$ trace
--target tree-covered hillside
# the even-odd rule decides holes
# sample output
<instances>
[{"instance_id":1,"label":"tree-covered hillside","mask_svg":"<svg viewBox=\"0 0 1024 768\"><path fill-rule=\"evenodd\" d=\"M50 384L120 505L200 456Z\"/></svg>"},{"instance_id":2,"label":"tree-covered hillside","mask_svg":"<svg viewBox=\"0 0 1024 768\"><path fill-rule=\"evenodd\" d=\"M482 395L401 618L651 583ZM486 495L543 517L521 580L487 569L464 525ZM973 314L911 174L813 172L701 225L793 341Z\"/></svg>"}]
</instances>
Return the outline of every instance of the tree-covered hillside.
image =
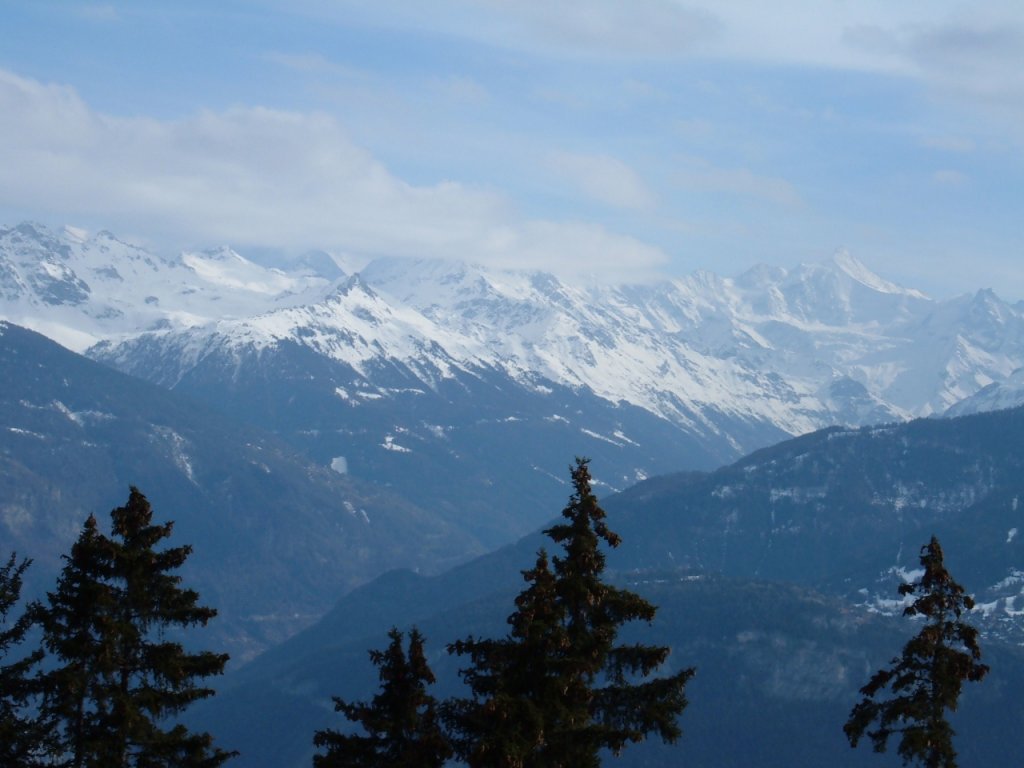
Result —
<instances>
[{"instance_id":1,"label":"tree-covered hillside","mask_svg":"<svg viewBox=\"0 0 1024 768\"><path fill-rule=\"evenodd\" d=\"M36 564L26 575L26 594L40 595L58 571L60 558L90 514L104 514L120 502L131 484L143 488L157 509L169 510L177 521L176 536L197 546L197 554L186 568L205 598L222 613L215 630L236 659L254 654L317 619L342 593L391 568L402 566L438 571L482 549L476 540L436 515L386 490L310 463L272 435L220 415L198 404L78 356L37 334L9 324L0 325L0 538L5 546L31 556Z\"/></svg>"},{"instance_id":2,"label":"tree-covered hillside","mask_svg":"<svg viewBox=\"0 0 1024 768\"><path fill-rule=\"evenodd\" d=\"M954 720L963 764L1016 765L1008 756L1021 753L1017 725L1024 717L1015 691L1024 679L1024 660L1015 646L999 640L1021 634L1013 604L1021 588L1019 541L1012 530L1022 523L1015 499L1021 489L1019 448L1024 442L1024 411L1014 411L949 420L927 420L864 430L827 430L769 448L721 470L656 478L602 502L623 543L607 556L613 577L660 607L644 640L671 646L670 670L696 665L697 673L686 693L691 703L681 721L684 736L676 748L647 744L622 757L621 765L812 765L897 765L898 759L851 750L841 730L865 678L888 661L914 629L901 613L897 584L915 570L919 548L934 533L944 541L950 567L981 607L969 617L983 629L982 642L992 673L984 684L966 692ZM233 675L219 700L201 708L202 716L250 740L240 766L301 765L311 751L308 722L325 728L330 694L363 698L374 684L363 656L391 626L419 626L427 640L428 657L446 695L458 690L457 661L444 654L443 645L467 634L503 633L522 570L531 567L544 538L538 534L432 578L394 571L344 597L322 621Z\"/></svg>"}]
</instances>

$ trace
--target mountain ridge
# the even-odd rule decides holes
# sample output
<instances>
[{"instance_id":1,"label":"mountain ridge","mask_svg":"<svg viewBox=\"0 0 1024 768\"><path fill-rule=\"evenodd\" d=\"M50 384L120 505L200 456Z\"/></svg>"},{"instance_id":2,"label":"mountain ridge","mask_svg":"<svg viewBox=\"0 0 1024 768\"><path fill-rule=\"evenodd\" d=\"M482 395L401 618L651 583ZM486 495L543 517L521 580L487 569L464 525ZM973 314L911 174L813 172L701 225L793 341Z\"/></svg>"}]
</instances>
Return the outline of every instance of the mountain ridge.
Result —
<instances>
[{"instance_id":1,"label":"mountain ridge","mask_svg":"<svg viewBox=\"0 0 1024 768\"><path fill-rule=\"evenodd\" d=\"M289 635L321 615L345 591L390 568L404 566L436 571L485 549L478 541L438 515L386 489L314 464L278 438L176 394L125 375L80 356L31 331L0 321L0 470L0 536L5 546L35 560L26 578L26 596L39 597L53 585L66 553L91 513L105 526L105 513L125 500L130 484L138 487L151 500L157 520L175 520L175 541L195 546L186 568L184 576L220 614L207 633L240 661Z\"/></svg>"},{"instance_id":2,"label":"mountain ridge","mask_svg":"<svg viewBox=\"0 0 1024 768\"><path fill-rule=\"evenodd\" d=\"M281 436L321 466L347 466L355 476L391 487L440 511L493 547L529 530L562 491L549 469L575 454L590 455L607 473L597 478L603 490L618 491L643 478L684 468L708 470L784 438L835 424L858 426L940 413L1024 366L1024 307L1011 306L987 290L940 302L882 279L848 253L796 268L756 267L734 279L705 272L650 284L611 286L573 284L545 272L499 271L464 262L378 258L352 274L328 276L297 262L292 272L260 266L228 248L162 261L130 246L81 236L60 236L23 225L0 233L0 274L23 275L48 263L69 302L54 304L19 277L17 297L0 302L0 316L22 316L35 306L48 327L64 321L100 340L87 351L94 359L191 397ZM133 268L146 277L132 285Z\"/></svg>"},{"instance_id":3,"label":"mountain ridge","mask_svg":"<svg viewBox=\"0 0 1024 768\"><path fill-rule=\"evenodd\" d=\"M501 368L513 381L528 373L570 387L585 387L613 403L623 399L688 428L708 428L692 415L709 407L744 418L767 419L794 435L833 423L864 424L830 389L832 381L848 379L862 385L876 404L872 416L888 413L893 419L939 413L1024 365L1024 313L987 290L940 302L878 276L846 250L823 262L788 268L757 266L733 279L702 272L652 284L583 287L568 284L550 274L490 270L468 263L378 257L361 270L355 288L373 303L328 311L348 277L318 273L299 260L291 272L257 265L226 246L167 259L122 243L105 231L93 236L55 232L28 223L0 231L0 275L8 275L2 313L11 321L27 320L25 305L35 303L66 318L68 305L84 307L95 341L107 341L95 354L127 366L133 336L191 334L195 345L215 335L242 340L261 334L275 339L274 322L293 323L288 335L311 344L317 331L375 319L378 332L390 322L404 323L401 333L384 338L363 334L380 357L410 363L429 361L442 375L449 366ZM136 286L150 272L176 276L158 292L151 282ZM134 307L126 293L135 288Z\"/></svg>"},{"instance_id":4,"label":"mountain ridge","mask_svg":"<svg viewBox=\"0 0 1024 768\"><path fill-rule=\"evenodd\" d=\"M853 429L835 427L785 441L710 472L682 472L641 482L623 493L600 498L608 526L622 538L621 546L607 551L607 580L639 592L660 608L653 622L626 636L670 645L672 669L696 663L697 674L687 693L691 705L682 717L684 737L675 749L649 744L627 749L617 761L624 765L672 766L685 759L700 765L748 766L753 753L759 765L897 765L899 757L849 749L841 730L860 688L916 630L914 621L903 618L898 585L915 576L920 548L935 533L942 540L950 573L978 602L967 620L982 630L983 658L994 674L980 686L969 686L953 719L963 760L1000 767L1014 765L1023 741L1015 724L1022 715L1016 680L1024 680L1024 613L1016 608L1024 596L1024 544L1015 531L1024 530L1024 461L1018 452L1024 438L1024 407L1010 411ZM379 645L388 628L417 626L425 633L442 697L456 691L459 661L444 654L443 644L467 635L502 637L522 578L539 548L553 545L536 531L513 544L431 577L395 570L347 594L316 624L231 675L217 699L202 706L201 715L244 752L239 765L256 767L308 765L313 728L334 727L328 697L367 698L376 684L364 652ZM735 738L735 722L743 722L743 738Z\"/></svg>"}]
</instances>

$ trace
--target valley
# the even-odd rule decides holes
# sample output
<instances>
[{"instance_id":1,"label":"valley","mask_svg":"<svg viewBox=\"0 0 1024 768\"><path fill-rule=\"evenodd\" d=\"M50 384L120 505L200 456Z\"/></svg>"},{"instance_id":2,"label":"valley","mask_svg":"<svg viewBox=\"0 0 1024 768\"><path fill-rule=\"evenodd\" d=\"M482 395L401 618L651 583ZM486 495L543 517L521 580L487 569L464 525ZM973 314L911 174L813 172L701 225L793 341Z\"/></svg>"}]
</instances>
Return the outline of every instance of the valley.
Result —
<instances>
[{"instance_id":1,"label":"valley","mask_svg":"<svg viewBox=\"0 0 1024 768\"><path fill-rule=\"evenodd\" d=\"M1020 519L1024 410L1014 407L1024 352L1024 310L986 291L943 302L889 283L847 255L790 270L760 269L730 280L706 274L654 285L574 287L542 273L498 272L464 264L380 259L351 274L326 254L281 268L263 267L226 248L165 259L120 242L108 232L89 238L26 224L0 232L0 272L4 277L0 347L3 540L34 559L28 594L42 595L86 515L117 505L128 485L138 485L196 552L185 574L220 614L200 640L228 650L234 659L217 695L188 715L253 768L308 765L313 729L331 727L330 695L367 696L373 683L364 655L391 626L422 628L443 696L458 692L458 663L443 646L466 633L501 634L516 587L568 490L563 469L576 454L592 458L596 488L623 545L608 555L611 577L660 606L651 628L630 628L628 637L652 637L672 648L672 663L698 666L680 747L644 745L624 755L622 765L673 765L681 748L698 764L743 765L749 750L775 757L761 765L875 765L865 750L849 751L840 727L864 675L891 655L907 631L896 587L914 573L917 550L933 533L945 541L953 567L980 605L972 615L1002 682L969 695L959 726L978 760L1001 766L993 724L1019 716L1008 691L1024 676ZM721 724L741 712L750 725L746 741L733 743ZM778 735L801 726L814 736L794 743Z\"/></svg>"}]
</instances>

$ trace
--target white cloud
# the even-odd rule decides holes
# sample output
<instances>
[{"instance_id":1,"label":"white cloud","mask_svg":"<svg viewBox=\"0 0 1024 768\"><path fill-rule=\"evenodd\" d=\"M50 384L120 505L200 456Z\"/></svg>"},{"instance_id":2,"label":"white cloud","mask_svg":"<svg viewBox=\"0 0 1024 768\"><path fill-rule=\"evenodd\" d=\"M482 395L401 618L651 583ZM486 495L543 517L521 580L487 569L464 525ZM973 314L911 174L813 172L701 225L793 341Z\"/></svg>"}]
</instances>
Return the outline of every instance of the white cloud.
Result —
<instances>
[{"instance_id":1,"label":"white cloud","mask_svg":"<svg viewBox=\"0 0 1024 768\"><path fill-rule=\"evenodd\" d=\"M0 208L30 210L67 220L91 218L112 229L135 232L161 243L214 242L286 248L327 247L368 254L453 257L523 267L559 267L565 271L649 270L666 261L663 253L634 239L577 223L524 220L501 194L451 181L415 186L395 176L366 150L353 144L336 120L323 114L294 113L255 107L239 107L174 121L113 117L94 111L71 88L44 84L0 70L0 145L5 146L5 162L0 164Z\"/></svg>"},{"instance_id":2,"label":"white cloud","mask_svg":"<svg viewBox=\"0 0 1024 768\"><path fill-rule=\"evenodd\" d=\"M933 86L940 95L993 109L1016 120L1024 118L1024 26L1019 15L1016 23L1008 23L1003 19L989 19L932 26L906 36L904 45L908 55L920 66Z\"/></svg>"},{"instance_id":3,"label":"white cloud","mask_svg":"<svg viewBox=\"0 0 1024 768\"><path fill-rule=\"evenodd\" d=\"M636 171L622 161L606 155L590 155L559 152L551 155L551 165L558 173L572 182L582 194L592 199L617 208L638 209L648 208L654 205L656 198Z\"/></svg>"},{"instance_id":4,"label":"white cloud","mask_svg":"<svg viewBox=\"0 0 1024 768\"><path fill-rule=\"evenodd\" d=\"M972 139L960 136L955 136L944 135L924 137L922 144L926 147L947 152L961 153L965 154L974 152L976 148L976 144Z\"/></svg>"},{"instance_id":5,"label":"white cloud","mask_svg":"<svg viewBox=\"0 0 1024 768\"><path fill-rule=\"evenodd\" d=\"M486 88L473 78L466 76L449 76L442 78L437 77L429 79L428 86L432 92L447 101L475 105L479 105L489 101L490 95Z\"/></svg>"},{"instance_id":6,"label":"white cloud","mask_svg":"<svg viewBox=\"0 0 1024 768\"><path fill-rule=\"evenodd\" d=\"M988 36L1001 29L1005 33L1021 26L1020 0L988 0L983 5L962 0L860 0L856 2L822 3L818 0L776 0L772 3L731 0L563 0L553 4L547 0L440 0L427 4L395 0L379 0L371 5L357 0L291 0L281 8L303 11L334 22L372 21L373 25L438 32L501 47L548 54L588 54L605 58L618 55L657 56L707 55L742 60L894 72L913 74L921 66L910 49L922 45L927 49L952 47L972 60L992 55Z\"/></svg>"},{"instance_id":7,"label":"white cloud","mask_svg":"<svg viewBox=\"0 0 1024 768\"><path fill-rule=\"evenodd\" d=\"M857 2L823 3L818 0L776 0L770 4L741 0L562 0L554 4L545 0L438 0L428 4L381 0L370 5L353 0L293 0L308 12L339 22L359 16L374 24L450 35L496 47L553 57L585 55L605 60L611 57L700 57L774 65L863 71L909 78L922 82L935 94L968 111L981 103L1011 119L1011 128L1021 138L1020 124L1024 122L1024 18L1019 0L986 0L985 4L960 0L861 0Z\"/></svg>"},{"instance_id":8,"label":"white cloud","mask_svg":"<svg viewBox=\"0 0 1024 768\"><path fill-rule=\"evenodd\" d=\"M671 0L560 0L554 3L543 0L438 0L430 3L411 3L406 0L377 0L372 5L355 0L291 0L286 7L336 21L366 20L391 27L440 32L502 48L547 54L566 55L631 56L672 55L691 50L720 31L713 12Z\"/></svg>"},{"instance_id":9,"label":"white cloud","mask_svg":"<svg viewBox=\"0 0 1024 768\"><path fill-rule=\"evenodd\" d=\"M522 33L524 39L533 45L540 44L568 53L596 53L603 56L620 54L635 55L672 55L691 50L718 32L718 25L712 13L684 6L671 0L634 0L626 4L615 0L564 0L554 3L537 0L520 0L514 4L501 0L485 0L481 5L500 10L506 17L513 29Z\"/></svg>"},{"instance_id":10,"label":"white cloud","mask_svg":"<svg viewBox=\"0 0 1024 768\"><path fill-rule=\"evenodd\" d=\"M290 53L275 51L264 55L264 59L287 69L308 74L325 74L347 76L363 76L363 74L351 68L343 66L318 53Z\"/></svg>"},{"instance_id":11,"label":"white cloud","mask_svg":"<svg viewBox=\"0 0 1024 768\"><path fill-rule=\"evenodd\" d=\"M872 25L850 30L848 41L851 47L895 62L897 66L926 83L936 95L961 103L991 107L1010 115L1024 116L1024 21L1018 5L1011 9L998 3L961 10L938 19L918 20L884 26Z\"/></svg>"},{"instance_id":12,"label":"white cloud","mask_svg":"<svg viewBox=\"0 0 1024 768\"><path fill-rule=\"evenodd\" d=\"M611 233L601 225L588 222L567 222L531 221L518 228L496 228L489 233L492 239L486 252L488 262L501 266L515 268L525 267L571 275L578 279L610 280L631 282L650 278L668 261L661 250L630 237Z\"/></svg>"},{"instance_id":13,"label":"white cloud","mask_svg":"<svg viewBox=\"0 0 1024 768\"><path fill-rule=\"evenodd\" d=\"M78 17L92 21L103 22L116 22L121 20L121 16L115 7L110 4L83 4L73 10Z\"/></svg>"},{"instance_id":14,"label":"white cloud","mask_svg":"<svg viewBox=\"0 0 1024 768\"><path fill-rule=\"evenodd\" d=\"M680 169L674 174L674 178L685 187L699 191L723 192L731 194L757 198L779 205L794 207L803 204L800 195L790 182L781 178L758 174L746 168L726 168L717 166L698 158L683 158Z\"/></svg>"},{"instance_id":15,"label":"white cloud","mask_svg":"<svg viewBox=\"0 0 1024 768\"><path fill-rule=\"evenodd\" d=\"M967 182L968 179L966 175L959 171L947 169L942 169L932 172L932 181L936 184L942 186L960 186Z\"/></svg>"}]
</instances>

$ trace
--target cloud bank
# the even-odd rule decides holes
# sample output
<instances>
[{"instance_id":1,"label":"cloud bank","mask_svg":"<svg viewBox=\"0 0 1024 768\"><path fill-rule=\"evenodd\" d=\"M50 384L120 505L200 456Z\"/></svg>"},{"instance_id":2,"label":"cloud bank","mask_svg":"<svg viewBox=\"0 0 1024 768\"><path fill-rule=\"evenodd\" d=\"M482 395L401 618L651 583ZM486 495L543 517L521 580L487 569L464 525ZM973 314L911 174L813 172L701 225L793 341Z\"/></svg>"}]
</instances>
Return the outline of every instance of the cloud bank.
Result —
<instances>
[{"instance_id":1,"label":"cloud bank","mask_svg":"<svg viewBox=\"0 0 1024 768\"><path fill-rule=\"evenodd\" d=\"M747 0L638 0L625 4L616 0L566 0L553 4L544 0L440 0L426 5L393 0L380 0L369 7L355 0L302 0L299 9L326 18L367 18L372 24L395 28L426 29L491 46L554 58L567 57L657 59L693 57L759 64L870 72L909 78L923 83L938 98L967 109L983 107L1015 122L1024 118L1024 23L1019 0L990 0L983 4L952 0L864 0L846 3L822 3L817 0L778 0L772 3L752 3Z\"/></svg>"},{"instance_id":2,"label":"cloud bank","mask_svg":"<svg viewBox=\"0 0 1024 768\"><path fill-rule=\"evenodd\" d=\"M93 110L72 88L30 80L0 69L0 140L9 159L0 165L0 206L54 216L75 216L96 220L117 231L141 232L166 242L232 243L296 250L322 246L358 254L456 258L501 266L550 269L557 272L616 275L651 272L667 260L661 250L596 224L525 219L509 200L494 190L448 181L430 185L413 185L394 175L369 152L353 143L337 120L323 113L298 113L251 106L203 112L179 121L115 117Z\"/></svg>"}]
</instances>

